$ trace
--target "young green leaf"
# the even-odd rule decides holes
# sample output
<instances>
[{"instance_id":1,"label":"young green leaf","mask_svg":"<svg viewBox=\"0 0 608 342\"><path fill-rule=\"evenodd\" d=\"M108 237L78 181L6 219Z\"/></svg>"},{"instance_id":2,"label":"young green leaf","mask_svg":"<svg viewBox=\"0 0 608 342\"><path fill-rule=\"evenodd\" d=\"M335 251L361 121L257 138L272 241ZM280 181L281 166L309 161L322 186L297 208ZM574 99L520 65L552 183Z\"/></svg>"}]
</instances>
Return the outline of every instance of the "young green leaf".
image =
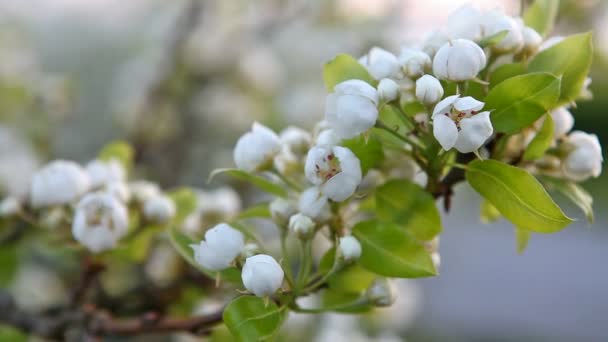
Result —
<instances>
[{"instance_id":1,"label":"young green leaf","mask_svg":"<svg viewBox=\"0 0 608 342\"><path fill-rule=\"evenodd\" d=\"M252 218L270 218L271 216L269 207L269 203L262 203L255 205L241 211L237 218L240 220Z\"/></svg>"},{"instance_id":2,"label":"young green leaf","mask_svg":"<svg viewBox=\"0 0 608 342\"><path fill-rule=\"evenodd\" d=\"M405 228L405 230L416 238L422 240L430 240L436 236L441 232L441 221L439 213L436 207L434 198L427 192L419 186L407 180L391 180L378 188L375 193L377 215L378 219L385 222L392 223Z\"/></svg>"},{"instance_id":3,"label":"young green leaf","mask_svg":"<svg viewBox=\"0 0 608 342\"><path fill-rule=\"evenodd\" d=\"M509 32L508 30L503 30L482 39L478 44L481 48L484 48L495 45L499 43L506 37Z\"/></svg>"},{"instance_id":4,"label":"young green leaf","mask_svg":"<svg viewBox=\"0 0 608 342\"><path fill-rule=\"evenodd\" d=\"M277 332L282 324L286 316L286 311L285 307L279 308L272 300L266 305L263 299L252 296L240 296L232 301L225 309L223 315L224 322L230 331L237 340L246 342L270 341Z\"/></svg>"},{"instance_id":5,"label":"young green leaf","mask_svg":"<svg viewBox=\"0 0 608 342\"><path fill-rule=\"evenodd\" d=\"M384 154L382 146L377 137L372 136L367 139L362 136L358 136L358 137L343 141L342 146L350 149L360 160L362 172L365 175L369 169L374 168L384 160Z\"/></svg>"},{"instance_id":6,"label":"young green leaf","mask_svg":"<svg viewBox=\"0 0 608 342\"><path fill-rule=\"evenodd\" d=\"M172 191L167 194L172 199L175 204L176 210L176 214L174 218L174 222L180 223L190 214L196 210L197 206L197 197L195 193L189 188L184 187Z\"/></svg>"},{"instance_id":7,"label":"young green leaf","mask_svg":"<svg viewBox=\"0 0 608 342\"><path fill-rule=\"evenodd\" d=\"M501 214L515 225L537 233L549 233L561 230L572 222L553 201L539 182L525 170L494 160L477 160L468 164L465 176L469 184L498 210Z\"/></svg>"},{"instance_id":8,"label":"young green leaf","mask_svg":"<svg viewBox=\"0 0 608 342\"><path fill-rule=\"evenodd\" d=\"M345 54L340 54L325 64L323 70L323 77L326 87L329 92L333 91L335 85L347 80L354 79L358 79L366 82L375 87L376 86L376 82L371 76L365 67L359 63L356 59L349 55Z\"/></svg>"},{"instance_id":9,"label":"young green leaf","mask_svg":"<svg viewBox=\"0 0 608 342\"><path fill-rule=\"evenodd\" d=\"M527 147L525 151L523 156L523 160L528 161L535 160L542 157L550 146L553 140L554 127L554 123L551 115L545 115L545 119L541 128L533 139Z\"/></svg>"},{"instance_id":10,"label":"young green leaf","mask_svg":"<svg viewBox=\"0 0 608 342\"><path fill-rule=\"evenodd\" d=\"M122 163L126 170L130 170L132 166L133 162L134 154L134 149L128 142L119 140L111 142L103 147L99 153L97 157L101 160L108 161L112 159L116 159Z\"/></svg>"},{"instance_id":11,"label":"young green leaf","mask_svg":"<svg viewBox=\"0 0 608 342\"><path fill-rule=\"evenodd\" d=\"M368 311L375 307L366 299L365 294L346 293L337 291L331 288L323 291L321 295L321 300L324 311L330 311L346 313L360 313Z\"/></svg>"},{"instance_id":12,"label":"young green leaf","mask_svg":"<svg viewBox=\"0 0 608 342\"><path fill-rule=\"evenodd\" d=\"M492 123L495 131L509 134L518 132L521 129L530 125L548 111L556 106L556 102L559 98L560 90L560 78L547 73L539 73L541 72L521 75L510 78L500 83L491 90L485 100L485 109L492 110L491 117Z\"/></svg>"},{"instance_id":13,"label":"young green leaf","mask_svg":"<svg viewBox=\"0 0 608 342\"><path fill-rule=\"evenodd\" d=\"M525 73L527 68L521 63L510 63L502 65L492 72L490 76L490 88L493 88L505 80Z\"/></svg>"},{"instance_id":14,"label":"young green leaf","mask_svg":"<svg viewBox=\"0 0 608 342\"><path fill-rule=\"evenodd\" d=\"M523 15L525 25L534 29L543 37L547 36L553 28L559 7L559 0L535 0L534 3L527 8Z\"/></svg>"},{"instance_id":15,"label":"young green leaf","mask_svg":"<svg viewBox=\"0 0 608 342\"><path fill-rule=\"evenodd\" d=\"M517 227L515 227L515 233L517 249L518 254L523 254L523 253L527 247L529 242L529 240L532 234L530 231Z\"/></svg>"},{"instance_id":16,"label":"young green leaf","mask_svg":"<svg viewBox=\"0 0 608 342\"><path fill-rule=\"evenodd\" d=\"M421 243L398 226L394 224L386 223L371 220L358 223L353 229L353 233L358 239L362 246L362 254L359 262L365 268L377 274L389 277L410 278L433 276L437 274L432 261L429 255Z\"/></svg>"},{"instance_id":17,"label":"young green leaf","mask_svg":"<svg viewBox=\"0 0 608 342\"><path fill-rule=\"evenodd\" d=\"M586 217L587 220L591 225L594 221L593 202L593 198L587 191L577 184L566 180L547 177L543 177L541 180L547 185L549 189L554 189L563 195L582 210Z\"/></svg>"},{"instance_id":18,"label":"young green leaf","mask_svg":"<svg viewBox=\"0 0 608 342\"><path fill-rule=\"evenodd\" d=\"M209 177L209 182L215 177L220 174L227 174L234 178L241 180L246 181L271 194L273 194L279 197L286 198L288 195L287 191L280 185L260 176L252 174L242 170L231 168L225 168L221 169L217 169L212 172Z\"/></svg>"},{"instance_id":19,"label":"young green leaf","mask_svg":"<svg viewBox=\"0 0 608 342\"><path fill-rule=\"evenodd\" d=\"M591 32L569 36L562 41L551 47L537 54L530 62L528 68L530 72L548 72L558 76L562 76L561 83L561 93L557 105L567 104L575 100L579 95L589 72L591 66L593 54L592 37Z\"/></svg>"},{"instance_id":20,"label":"young green leaf","mask_svg":"<svg viewBox=\"0 0 608 342\"><path fill-rule=\"evenodd\" d=\"M327 282L328 288L332 289L338 292L353 294L363 294L377 276L373 273L365 269L356 263L353 263L344 267L328 278ZM334 262L335 252L335 248L331 248L322 257L319 264L319 270L324 273L330 271Z\"/></svg>"}]
</instances>

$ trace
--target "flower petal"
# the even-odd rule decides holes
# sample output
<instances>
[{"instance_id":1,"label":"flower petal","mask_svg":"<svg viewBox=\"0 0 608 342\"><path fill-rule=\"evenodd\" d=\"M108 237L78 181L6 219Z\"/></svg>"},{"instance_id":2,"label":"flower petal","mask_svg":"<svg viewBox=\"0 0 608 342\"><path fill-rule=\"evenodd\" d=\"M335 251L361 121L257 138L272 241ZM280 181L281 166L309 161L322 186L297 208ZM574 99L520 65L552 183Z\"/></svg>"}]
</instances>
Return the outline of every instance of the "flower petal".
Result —
<instances>
[{"instance_id":1,"label":"flower petal","mask_svg":"<svg viewBox=\"0 0 608 342\"><path fill-rule=\"evenodd\" d=\"M445 151L449 150L453 147L456 142L458 138L458 129L456 125L453 120L448 117L444 115L437 115L433 120L433 133L435 137L442 146Z\"/></svg>"},{"instance_id":2,"label":"flower petal","mask_svg":"<svg viewBox=\"0 0 608 342\"><path fill-rule=\"evenodd\" d=\"M484 143L493 133L493 128L490 119L490 112L483 112L469 118L462 119L460 123L461 130L458 135L458 138L455 144L455 148L462 153L467 153L472 152L480 148Z\"/></svg>"},{"instance_id":3,"label":"flower petal","mask_svg":"<svg viewBox=\"0 0 608 342\"><path fill-rule=\"evenodd\" d=\"M379 100L378 95L376 89L369 84L361 80L354 79L348 80L335 85L334 89L334 93L340 96L343 95L352 95L364 97L368 99L377 105Z\"/></svg>"},{"instance_id":4,"label":"flower petal","mask_svg":"<svg viewBox=\"0 0 608 342\"><path fill-rule=\"evenodd\" d=\"M460 112L470 113L472 111L478 111L482 109L484 105L484 103L473 98L473 97L468 96L458 99L454 104L454 108Z\"/></svg>"},{"instance_id":5,"label":"flower petal","mask_svg":"<svg viewBox=\"0 0 608 342\"><path fill-rule=\"evenodd\" d=\"M449 113L450 111L451 106L459 99L459 95L451 95L453 96L449 96L442 100L438 103L436 105L434 108L432 117L434 118L436 115L440 114Z\"/></svg>"}]
</instances>

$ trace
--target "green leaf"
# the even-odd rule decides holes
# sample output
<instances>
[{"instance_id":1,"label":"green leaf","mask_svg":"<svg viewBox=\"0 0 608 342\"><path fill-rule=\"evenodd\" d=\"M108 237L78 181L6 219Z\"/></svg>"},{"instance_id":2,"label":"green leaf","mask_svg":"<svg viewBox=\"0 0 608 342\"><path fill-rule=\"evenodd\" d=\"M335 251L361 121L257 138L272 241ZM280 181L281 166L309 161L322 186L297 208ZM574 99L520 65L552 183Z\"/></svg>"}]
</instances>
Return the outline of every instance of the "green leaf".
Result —
<instances>
[{"instance_id":1,"label":"green leaf","mask_svg":"<svg viewBox=\"0 0 608 342\"><path fill-rule=\"evenodd\" d=\"M531 73L512 77L502 82L493 88L489 93L485 100L485 109L492 110L491 117L492 123L495 131L509 134L518 132L521 129L530 125L548 111L554 108L559 97L560 87L560 79L548 73Z\"/></svg>"},{"instance_id":2,"label":"green leaf","mask_svg":"<svg viewBox=\"0 0 608 342\"><path fill-rule=\"evenodd\" d=\"M502 65L492 72L490 76L490 88L492 88L505 80L525 73L527 68L521 63L511 63Z\"/></svg>"},{"instance_id":3,"label":"green leaf","mask_svg":"<svg viewBox=\"0 0 608 342\"><path fill-rule=\"evenodd\" d=\"M480 218L482 222L486 224L494 222L501 218L502 216L498 210L489 202L487 200L483 199L481 203L480 214Z\"/></svg>"},{"instance_id":4,"label":"green leaf","mask_svg":"<svg viewBox=\"0 0 608 342\"><path fill-rule=\"evenodd\" d=\"M18 244L14 243L10 245L3 245L0 249L0 287L6 288L12 280L17 270L19 261L17 253L18 251Z\"/></svg>"},{"instance_id":5,"label":"green leaf","mask_svg":"<svg viewBox=\"0 0 608 342\"><path fill-rule=\"evenodd\" d=\"M591 32L569 36L559 43L537 54L530 62L528 68L530 72L548 72L558 76L562 76L561 85L561 94L557 105L561 105L569 103L575 100L579 95L589 72L591 66L593 54L592 37Z\"/></svg>"},{"instance_id":6,"label":"green leaf","mask_svg":"<svg viewBox=\"0 0 608 342\"><path fill-rule=\"evenodd\" d=\"M442 229L440 216L435 204L435 200L431 195L418 185L406 180L392 180L377 188L375 195L377 215L378 219L384 222L393 223L401 227L405 227L405 230L416 238L422 240L430 240L439 234Z\"/></svg>"},{"instance_id":7,"label":"green leaf","mask_svg":"<svg viewBox=\"0 0 608 342\"><path fill-rule=\"evenodd\" d=\"M465 176L470 185L496 208L501 214L516 226L539 233L549 233L561 230L572 222L553 201L539 182L525 170L494 160L476 160L468 164Z\"/></svg>"},{"instance_id":8,"label":"green leaf","mask_svg":"<svg viewBox=\"0 0 608 342\"><path fill-rule=\"evenodd\" d=\"M242 296L235 299L228 305L224 311L223 318L224 322L232 334L240 341L266 341L271 339L278 331L286 316L286 312L285 307L279 308L272 300L266 305L263 299L252 296Z\"/></svg>"},{"instance_id":9,"label":"green leaf","mask_svg":"<svg viewBox=\"0 0 608 342\"><path fill-rule=\"evenodd\" d=\"M269 207L269 203L261 203L250 207L240 212L240 214L236 218L240 220L254 218L271 218L271 215Z\"/></svg>"},{"instance_id":10,"label":"green leaf","mask_svg":"<svg viewBox=\"0 0 608 342\"><path fill-rule=\"evenodd\" d=\"M356 263L353 263L344 267L331 276L329 278L327 282L329 288L338 292L352 294L363 294L377 277L375 274L365 269ZM330 248L323 256L319 264L319 270L324 273L329 272L334 262L335 252L335 248Z\"/></svg>"},{"instance_id":11,"label":"green leaf","mask_svg":"<svg viewBox=\"0 0 608 342\"><path fill-rule=\"evenodd\" d=\"M129 170L132 168L134 155L134 149L128 142L119 140L111 142L103 147L99 153L97 157L101 160L108 161L112 159L116 159L120 161L125 168L125 169Z\"/></svg>"},{"instance_id":12,"label":"green leaf","mask_svg":"<svg viewBox=\"0 0 608 342\"><path fill-rule=\"evenodd\" d=\"M283 198L287 198L288 194L286 190L280 185L272 182L267 179L257 175L251 174L245 171L237 169L231 168L225 168L223 169L217 169L212 172L209 177L209 182L215 177L220 174L227 174L234 178L248 182L269 193Z\"/></svg>"},{"instance_id":13,"label":"green leaf","mask_svg":"<svg viewBox=\"0 0 608 342\"><path fill-rule=\"evenodd\" d=\"M357 237L362 246L362 253L359 263L365 268L377 274L389 277L412 278L432 276L437 274L431 259L422 244L417 240L408 234L401 228L394 224L372 221L359 222L353 229L353 235Z\"/></svg>"},{"instance_id":14,"label":"green leaf","mask_svg":"<svg viewBox=\"0 0 608 342\"><path fill-rule=\"evenodd\" d=\"M508 30L504 30L484 38L477 44L482 48L484 48L495 45L499 43L506 37L509 32Z\"/></svg>"},{"instance_id":15,"label":"green leaf","mask_svg":"<svg viewBox=\"0 0 608 342\"><path fill-rule=\"evenodd\" d=\"M369 311L375 307L366 299L365 294L346 293L337 291L330 288L323 291L321 295L322 308L326 311L330 311L346 313L360 313Z\"/></svg>"},{"instance_id":16,"label":"green leaf","mask_svg":"<svg viewBox=\"0 0 608 342\"><path fill-rule=\"evenodd\" d=\"M212 279L216 279L217 272L205 269L194 260L194 254L190 244L196 244L196 242L184 234L178 231L174 226L169 227L169 236L171 243L176 250L189 264L203 273ZM241 278L240 271L236 268L232 267L219 272L221 280L225 280L234 283L241 284Z\"/></svg>"},{"instance_id":17,"label":"green leaf","mask_svg":"<svg viewBox=\"0 0 608 342\"><path fill-rule=\"evenodd\" d=\"M591 224L594 222L593 199L589 193L578 184L566 180L547 177L543 177L542 181L549 186L549 189L554 189L563 195L582 210L586 217L587 221Z\"/></svg>"},{"instance_id":18,"label":"green leaf","mask_svg":"<svg viewBox=\"0 0 608 342\"><path fill-rule=\"evenodd\" d=\"M193 190L189 188L183 187L168 193L168 196L172 199L175 204L176 208L176 214L174 218L174 222L179 223L183 222L185 218L196 210L198 205L198 200L196 195Z\"/></svg>"},{"instance_id":19,"label":"green leaf","mask_svg":"<svg viewBox=\"0 0 608 342\"><path fill-rule=\"evenodd\" d=\"M343 141L341 145L349 149L359 158L363 175L365 175L369 169L376 167L384 160L384 155L382 145L378 139L373 136L366 138L361 135L355 138Z\"/></svg>"},{"instance_id":20,"label":"green leaf","mask_svg":"<svg viewBox=\"0 0 608 342\"><path fill-rule=\"evenodd\" d=\"M335 86L341 82L353 79L358 79L366 82L375 87L376 82L364 66L359 63L356 59L349 55L345 54L340 54L325 64L323 70L323 77L325 85L328 91L332 92Z\"/></svg>"},{"instance_id":21,"label":"green leaf","mask_svg":"<svg viewBox=\"0 0 608 342\"><path fill-rule=\"evenodd\" d=\"M518 254L523 254L523 253L527 247L529 242L529 240L532 234L530 231L517 227L515 227L515 231L517 250Z\"/></svg>"},{"instance_id":22,"label":"green leaf","mask_svg":"<svg viewBox=\"0 0 608 342\"><path fill-rule=\"evenodd\" d=\"M554 128L554 123L551 115L545 115L545 119L541 128L527 147L525 151L523 156L523 160L528 161L535 160L541 158L545 153L550 146L553 140Z\"/></svg>"},{"instance_id":23,"label":"green leaf","mask_svg":"<svg viewBox=\"0 0 608 342\"><path fill-rule=\"evenodd\" d=\"M559 0L535 0L534 3L527 8L523 15L525 25L534 29L543 37L547 36L553 28L559 7Z\"/></svg>"},{"instance_id":24,"label":"green leaf","mask_svg":"<svg viewBox=\"0 0 608 342\"><path fill-rule=\"evenodd\" d=\"M21 342L25 342L30 340L27 335L20 331L10 326L4 325L0 325L0 341Z\"/></svg>"}]
</instances>

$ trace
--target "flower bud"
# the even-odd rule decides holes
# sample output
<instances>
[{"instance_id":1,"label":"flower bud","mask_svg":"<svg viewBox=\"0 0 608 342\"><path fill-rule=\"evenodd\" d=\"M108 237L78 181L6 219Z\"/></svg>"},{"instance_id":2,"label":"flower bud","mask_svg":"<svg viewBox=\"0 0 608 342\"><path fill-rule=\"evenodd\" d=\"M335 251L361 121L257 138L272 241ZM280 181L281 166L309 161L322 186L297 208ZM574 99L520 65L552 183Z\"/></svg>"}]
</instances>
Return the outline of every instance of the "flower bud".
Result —
<instances>
[{"instance_id":1,"label":"flower bud","mask_svg":"<svg viewBox=\"0 0 608 342\"><path fill-rule=\"evenodd\" d=\"M305 173L308 180L319 187L322 194L335 201L344 201L354 193L362 178L360 162L351 150L338 146L331 147L323 146L316 146L309 151L305 166Z\"/></svg>"},{"instance_id":2,"label":"flower bud","mask_svg":"<svg viewBox=\"0 0 608 342\"><path fill-rule=\"evenodd\" d=\"M243 267L241 276L244 285L247 290L259 297L263 297L272 295L281 287L284 276L284 272L281 267L273 257L263 254L259 254L254 256L247 258Z\"/></svg>"},{"instance_id":3,"label":"flower bud","mask_svg":"<svg viewBox=\"0 0 608 342\"><path fill-rule=\"evenodd\" d=\"M345 261L352 261L357 260L360 256L362 251L361 246L358 240L354 237L350 235L339 238L339 246L340 253L343 257Z\"/></svg>"},{"instance_id":4,"label":"flower bud","mask_svg":"<svg viewBox=\"0 0 608 342\"><path fill-rule=\"evenodd\" d=\"M148 220L155 223L162 224L168 223L176 214L176 210L175 203L167 196L162 195L150 198L145 201L143 211L144 217Z\"/></svg>"},{"instance_id":5,"label":"flower bud","mask_svg":"<svg viewBox=\"0 0 608 342\"><path fill-rule=\"evenodd\" d=\"M428 105L436 103L443 97L444 91L440 82L434 77L430 75L425 75L416 80L416 98L424 104Z\"/></svg>"},{"instance_id":6,"label":"flower bud","mask_svg":"<svg viewBox=\"0 0 608 342\"><path fill-rule=\"evenodd\" d=\"M144 266L144 271L147 277L157 286L166 286L172 283L177 277L180 271L181 258L174 248L167 244L158 244L151 252L149 257Z\"/></svg>"},{"instance_id":7,"label":"flower bud","mask_svg":"<svg viewBox=\"0 0 608 342\"><path fill-rule=\"evenodd\" d=\"M476 8L467 4L458 8L449 15L447 22L447 28L446 32L450 35L450 38L462 38L476 41L480 39L482 35L482 21L483 17L481 12Z\"/></svg>"},{"instance_id":8,"label":"flower bud","mask_svg":"<svg viewBox=\"0 0 608 342\"><path fill-rule=\"evenodd\" d=\"M298 211L307 216L315 220L320 221L325 221L329 218L331 214L328 202L328 198L320 193L319 189L316 187L311 187L303 192L300 196L298 207Z\"/></svg>"},{"instance_id":9,"label":"flower bud","mask_svg":"<svg viewBox=\"0 0 608 342\"><path fill-rule=\"evenodd\" d=\"M311 134L303 129L293 126L289 126L280 133L279 138L282 143L286 146L295 154L301 156L305 154L309 148L312 140Z\"/></svg>"},{"instance_id":10,"label":"flower bud","mask_svg":"<svg viewBox=\"0 0 608 342\"><path fill-rule=\"evenodd\" d=\"M567 155L562 166L563 171L566 177L575 181L582 181L592 177L597 177L601 174L603 160L601 146L597 137L595 134L589 134L579 131L573 131L567 138L566 142L572 149Z\"/></svg>"},{"instance_id":11,"label":"flower bud","mask_svg":"<svg viewBox=\"0 0 608 342\"><path fill-rule=\"evenodd\" d=\"M50 163L34 174L31 185L30 200L33 207L38 208L49 206L67 204L76 200L87 191L89 190L89 178L86 172L75 162L58 160Z\"/></svg>"},{"instance_id":12,"label":"flower bud","mask_svg":"<svg viewBox=\"0 0 608 342\"><path fill-rule=\"evenodd\" d=\"M433 72L437 78L442 79L459 82L469 80L475 78L480 71L486 66L486 57L484 52L477 44L472 41L464 39L456 39L446 42L438 51L434 58L433 65Z\"/></svg>"},{"instance_id":13,"label":"flower bud","mask_svg":"<svg viewBox=\"0 0 608 342\"><path fill-rule=\"evenodd\" d=\"M147 181L143 181L134 181L129 183L128 186L130 194L133 198L136 201L143 204L144 202L153 197L159 196L161 192L159 187L157 184Z\"/></svg>"},{"instance_id":14,"label":"flower bud","mask_svg":"<svg viewBox=\"0 0 608 342\"><path fill-rule=\"evenodd\" d=\"M539 48L542 43L542 38L540 34L535 30L531 27L525 26L522 31L523 43L523 51L529 54L535 53Z\"/></svg>"},{"instance_id":15,"label":"flower bud","mask_svg":"<svg viewBox=\"0 0 608 342\"><path fill-rule=\"evenodd\" d=\"M392 283L389 279L385 278L376 278L372 283L367 290L366 295L369 301L375 305L380 307L389 306L395 301L396 297L396 292Z\"/></svg>"},{"instance_id":16,"label":"flower bud","mask_svg":"<svg viewBox=\"0 0 608 342\"><path fill-rule=\"evenodd\" d=\"M230 218L237 215L241 209L242 205L239 195L234 189L227 187L221 187L214 190L196 190L198 209L202 218L214 217L218 217L222 220Z\"/></svg>"},{"instance_id":17,"label":"flower bud","mask_svg":"<svg viewBox=\"0 0 608 342\"><path fill-rule=\"evenodd\" d=\"M316 145L323 146L323 145L328 146L333 146L338 145L341 141L342 139L331 129L327 129L322 131L318 134L318 135L316 139Z\"/></svg>"},{"instance_id":18,"label":"flower bud","mask_svg":"<svg viewBox=\"0 0 608 342\"><path fill-rule=\"evenodd\" d=\"M123 182L112 182L106 184L104 190L105 192L110 194L114 196L120 200L124 203L127 203L130 199L131 195L129 187Z\"/></svg>"},{"instance_id":19,"label":"flower bud","mask_svg":"<svg viewBox=\"0 0 608 342\"><path fill-rule=\"evenodd\" d=\"M246 259L247 258L257 254L260 250L260 247L255 243L248 243L243 246L241 253L241 256Z\"/></svg>"},{"instance_id":20,"label":"flower bud","mask_svg":"<svg viewBox=\"0 0 608 342\"><path fill-rule=\"evenodd\" d=\"M420 77L425 73L425 69L429 69L431 66L431 60L429 56L424 52L420 50L416 49L408 48L403 48L401 53L399 57L399 62L401 66L403 73L407 76L413 78Z\"/></svg>"},{"instance_id":21,"label":"flower bud","mask_svg":"<svg viewBox=\"0 0 608 342\"><path fill-rule=\"evenodd\" d=\"M253 123L252 130L239 138L234 149L233 157L237 168L249 172L261 171L270 166L275 155L280 152L280 141L278 136L271 130L265 126L255 122Z\"/></svg>"},{"instance_id":22,"label":"flower bud","mask_svg":"<svg viewBox=\"0 0 608 342\"><path fill-rule=\"evenodd\" d=\"M271 215L273 219L278 225L282 226L286 224L292 215L293 215L297 212L297 208L295 206L291 201L281 198L277 198L270 203L269 208Z\"/></svg>"},{"instance_id":23,"label":"flower bud","mask_svg":"<svg viewBox=\"0 0 608 342\"><path fill-rule=\"evenodd\" d=\"M564 107L559 107L553 110L550 114L553 120L554 124L554 139L560 138L564 136L573 128L574 124L574 119L571 113Z\"/></svg>"},{"instance_id":24,"label":"flower bud","mask_svg":"<svg viewBox=\"0 0 608 342\"><path fill-rule=\"evenodd\" d=\"M448 37L444 34L440 32L435 30L430 33L425 37L424 42L422 47L422 51L426 53L430 58L434 58L437 51L448 41Z\"/></svg>"},{"instance_id":25,"label":"flower bud","mask_svg":"<svg viewBox=\"0 0 608 342\"><path fill-rule=\"evenodd\" d=\"M0 217L8 217L18 214L21 209L21 204L17 198L10 196L12 197L7 197L3 199L0 203Z\"/></svg>"},{"instance_id":26,"label":"flower bud","mask_svg":"<svg viewBox=\"0 0 608 342\"><path fill-rule=\"evenodd\" d=\"M202 240L198 245L194 244L189 246L194 250L194 260L204 268L214 271L219 271L228 268L233 261L241 252L244 246L244 237L242 233L225 223L221 223L210 229L205 234L205 240Z\"/></svg>"},{"instance_id":27,"label":"flower bud","mask_svg":"<svg viewBox=\"0 0 608 342\"><path fill-rule=\"evenodd\" d=\"M395 77L399 72L399 63L397 57L391 53L383 49L377 47L373 47L368 54L359 59L359 63L363 65L374 79L379 80L384 78Z\"/></svg>"},{"instance_id":28,"label":"flower bud","mask_svg":"<svg viewBox=\"0 0 608 342\"><path fill-rule=\"evenodd\" d=\"M506 36L497 43L491 46L492 50L499 53L516 52L520 51L524 44L524 41L522 35L522 26L512 17L505 15L499 11L492 11L484 16L482 26L485 38L506 30L507 32Z\"/></svg>"},{"instance_id":29,"label":"flower bud","mask_svg":"<svg viewBox=\"0 0 608 342\"><path fill-rule=\"evenodd\" d=\"M77 204L72 226L72 231L74 238L90 250L95 253L114 248L120 238L127 234L129 223L127 209L124 204L113 196L106 193L98 192L88 194Z\"/></svg>"},{"instance_id":30,"label":"flower bud","mask_svg":"<svg viewBox=\"0 0 608 342\"><path fill-rule=\"evenodd\" d=\"M123 182L126 177L126 172L122 164L117 159L113 159L106 161L97 159L90 162L86 165L86 172L88 173L90 181L90 186L93 188L97 188L109 183L118 182Z\"/></svg>"},{"instance_id":31,"label":"flower bud","mask_svg":"<svg viewBox=\"0 0 608 342\"><path fill-rule=\"evenodd\" d=\"M342 82L336 85L333 92L326 97L325 117L337 136L344 139L352 138L370 129L375 125L378 115L377 105L379 100L377 91L370 85L363 81L354 79Z\"/></svg>"},{"instance_id":32,"label":"flower bud","mask_svg":"<svg viewBox=\"0 0 608 342\"><path fill-rule=\"evenodd\" d=\"M380 100L386 102L390 102L398 98L399 94L399 86L396 82L391 79L385 78L380 81L377 88Z\"/></svg>"},{"instance_id":33,"label":"flower bud","mask_svg":"<svg viewBox=\"0 0 608 342\"><path fill-rule=\"evenodd\" d=\"M290 217L289 222L289 229L299 237L303 239L306 239L310 237L314 231L315 225L314 221L309 217L300 213L298 213Z\"/></svg>"}]
</instances>

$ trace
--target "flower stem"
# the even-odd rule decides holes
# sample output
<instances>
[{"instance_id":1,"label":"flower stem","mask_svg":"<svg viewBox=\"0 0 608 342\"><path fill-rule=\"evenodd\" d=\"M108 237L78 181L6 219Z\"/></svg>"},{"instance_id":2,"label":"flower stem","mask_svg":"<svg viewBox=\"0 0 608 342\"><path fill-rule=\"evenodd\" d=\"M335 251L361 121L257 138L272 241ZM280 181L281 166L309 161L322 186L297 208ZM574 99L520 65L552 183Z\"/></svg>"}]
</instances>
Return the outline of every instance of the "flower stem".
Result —
<instances>
[{"instance_id":1,"label":"flower stem","mask_svg":"<svg viewBox=\"0 0 608 342\"><path fill-rule=\"evenodd\" d=\"M276 175L279 179L294 190L298 192L302 192L302 188L294 181L287 177L277 170L273 168L272 173Z\"/></svg>"},{"instance_id":2,"label":"flower stem","mask_svg":"<svg viewBox=\"0 0 608 342\"><path fill-rule=\"evenodd\" d=\"M385 125L382 121L378 120L375 125L376 128L382 129L386 131L395 137L406 143L410 144L414 147L421 149L424 149L424 146L418 142L409 138L409 137L399 134L398 132L391 128Z\"/></svg>"},{"instance_id":3,"label":"flower stem","mask_svg":"<svg viewBox=\"0 0 608 342\"><path fill-rule=\"evenodd\" d=\"M293 279L293 274L291 268L291 263L290 263L288 251L286 243L287 234L285 232L287 228L286 227L282 227L283 229L281 233L281 248L283 257L285 264L285 277L291 289L294 289L295 287Z\"/></svg>"}]
</instances>

